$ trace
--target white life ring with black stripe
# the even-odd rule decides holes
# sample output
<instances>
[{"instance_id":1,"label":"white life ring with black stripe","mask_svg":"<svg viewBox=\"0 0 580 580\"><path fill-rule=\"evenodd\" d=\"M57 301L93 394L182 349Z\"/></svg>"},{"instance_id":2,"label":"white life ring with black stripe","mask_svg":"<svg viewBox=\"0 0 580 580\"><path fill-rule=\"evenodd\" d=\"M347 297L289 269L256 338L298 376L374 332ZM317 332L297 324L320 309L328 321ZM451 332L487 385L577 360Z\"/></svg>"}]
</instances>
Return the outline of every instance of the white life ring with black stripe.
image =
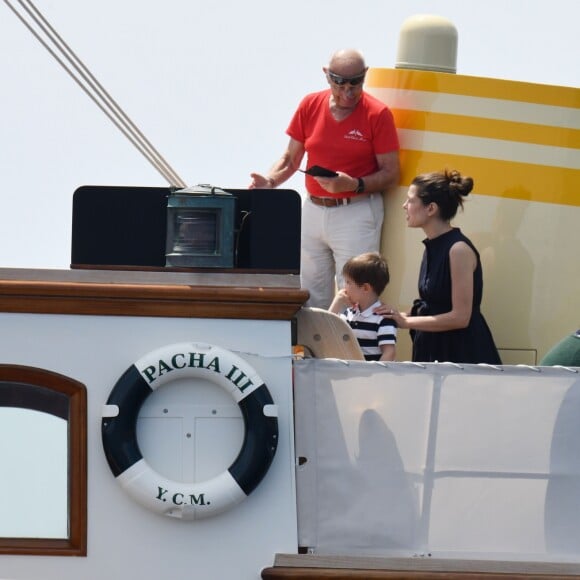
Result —
<instances>
[{"instance_id":1,"label":"white life ring with black stripe","mask_svg":"<svg viewBox=\"0 0 580 580\"><path fill-rule=\"evenodd\" d=\"M220 513L241 502L256 488L270 467L277 448L278 436L277 408L273 403L269 390L253 368L237 355L214 345L193 343L181 343L166 346L145 355L125 371L112 390L102 413L102 438L105 454L112 473L125 491L142 505L156 513L184 519L199 519ZM237 457L227 470L212 479L191 484L172 481L153 470L142 456L136 437L136 424L139 411L144 401L155 389L172 380L185 377L203 378L218 384L232 396L241 410L245 428L243 444Z\"/></svg>"}]
</instances>

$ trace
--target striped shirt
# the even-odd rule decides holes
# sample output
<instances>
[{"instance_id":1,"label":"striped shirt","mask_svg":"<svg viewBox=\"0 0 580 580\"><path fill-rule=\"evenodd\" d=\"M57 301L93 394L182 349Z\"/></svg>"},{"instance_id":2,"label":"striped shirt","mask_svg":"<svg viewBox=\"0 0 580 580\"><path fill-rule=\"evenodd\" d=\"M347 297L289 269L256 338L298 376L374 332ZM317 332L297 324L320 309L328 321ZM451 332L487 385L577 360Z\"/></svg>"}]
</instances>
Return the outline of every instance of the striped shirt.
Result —
<instances>
[{"instance_id":1,"label":"striped shirt","mask_svg":"<svg viewBox=\"0 0 580 580\"><path fill-rule=\"evenodd\" d=\"M381 345L392 345L396 344L397 327L395 322L378 314L374 314L373 310L381 305L381 301L377 301L362 313L357 306L347 309L341 316L351 326L363 353L365 360L379 360L382 354Z\"/></svg>"}]
</instances>

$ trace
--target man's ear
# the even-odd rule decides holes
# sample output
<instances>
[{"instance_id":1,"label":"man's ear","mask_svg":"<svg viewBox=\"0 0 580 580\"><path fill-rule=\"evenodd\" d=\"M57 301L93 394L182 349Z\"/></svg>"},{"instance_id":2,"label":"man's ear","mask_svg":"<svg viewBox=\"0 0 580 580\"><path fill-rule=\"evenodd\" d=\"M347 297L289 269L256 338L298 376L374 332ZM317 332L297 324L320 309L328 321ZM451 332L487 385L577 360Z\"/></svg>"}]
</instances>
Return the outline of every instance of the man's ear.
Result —
<instances>
[{"instance_id":1,"label":"man's ear","mask_svg":"<svg viewBox=\"0 0 580 580\"><path fill-rule=\"evenodd\" d=\"M372 288L370 284L368 283L363 283L361 287L365 292L368 292L372 290Z\"/></svg>"}]
</instances>

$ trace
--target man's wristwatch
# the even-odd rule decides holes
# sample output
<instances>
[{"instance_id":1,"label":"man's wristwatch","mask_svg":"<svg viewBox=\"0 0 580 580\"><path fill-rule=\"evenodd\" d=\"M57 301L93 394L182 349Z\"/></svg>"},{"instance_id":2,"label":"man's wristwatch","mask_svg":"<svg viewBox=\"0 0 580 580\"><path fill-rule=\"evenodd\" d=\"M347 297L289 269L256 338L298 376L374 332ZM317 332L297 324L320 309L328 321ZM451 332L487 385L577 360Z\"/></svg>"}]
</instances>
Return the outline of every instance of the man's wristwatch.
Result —
<instances>
[{"instance_id":1,"label":"man's wristwatch","mask_svg":"<svg viewBox=\"0 0 580 580\"><path fill-rule=\"evenodd\" d=\"M355 188L355 193L363 193L365 189L365 185L364 181L360 176L358 179L358 184L356 190Z\"/></svg>"}]
</instances>

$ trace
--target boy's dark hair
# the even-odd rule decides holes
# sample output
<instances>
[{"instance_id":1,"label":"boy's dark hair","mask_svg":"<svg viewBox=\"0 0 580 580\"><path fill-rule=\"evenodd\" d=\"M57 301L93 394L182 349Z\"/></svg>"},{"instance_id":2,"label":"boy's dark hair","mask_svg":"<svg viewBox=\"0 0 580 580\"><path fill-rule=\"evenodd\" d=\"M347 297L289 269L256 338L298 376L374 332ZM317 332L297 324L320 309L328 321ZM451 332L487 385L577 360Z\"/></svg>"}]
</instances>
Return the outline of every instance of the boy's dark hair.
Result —
<instances>
[{"instance_id":1,"label":"boy's dark hair","mask_svg":"<svg viewBox=\"0 0 580 580\"><path fill-rule=\"evenodd\" d=\"M353 282L359 286L368 283L373 289L377 295L381 294L389 283L390 277L388 266L386 261L379 253L373 252L369 252L354 257L348 260L344 265L342 271L343 275L349 277Z\"/></svg>"}]
</instances>

